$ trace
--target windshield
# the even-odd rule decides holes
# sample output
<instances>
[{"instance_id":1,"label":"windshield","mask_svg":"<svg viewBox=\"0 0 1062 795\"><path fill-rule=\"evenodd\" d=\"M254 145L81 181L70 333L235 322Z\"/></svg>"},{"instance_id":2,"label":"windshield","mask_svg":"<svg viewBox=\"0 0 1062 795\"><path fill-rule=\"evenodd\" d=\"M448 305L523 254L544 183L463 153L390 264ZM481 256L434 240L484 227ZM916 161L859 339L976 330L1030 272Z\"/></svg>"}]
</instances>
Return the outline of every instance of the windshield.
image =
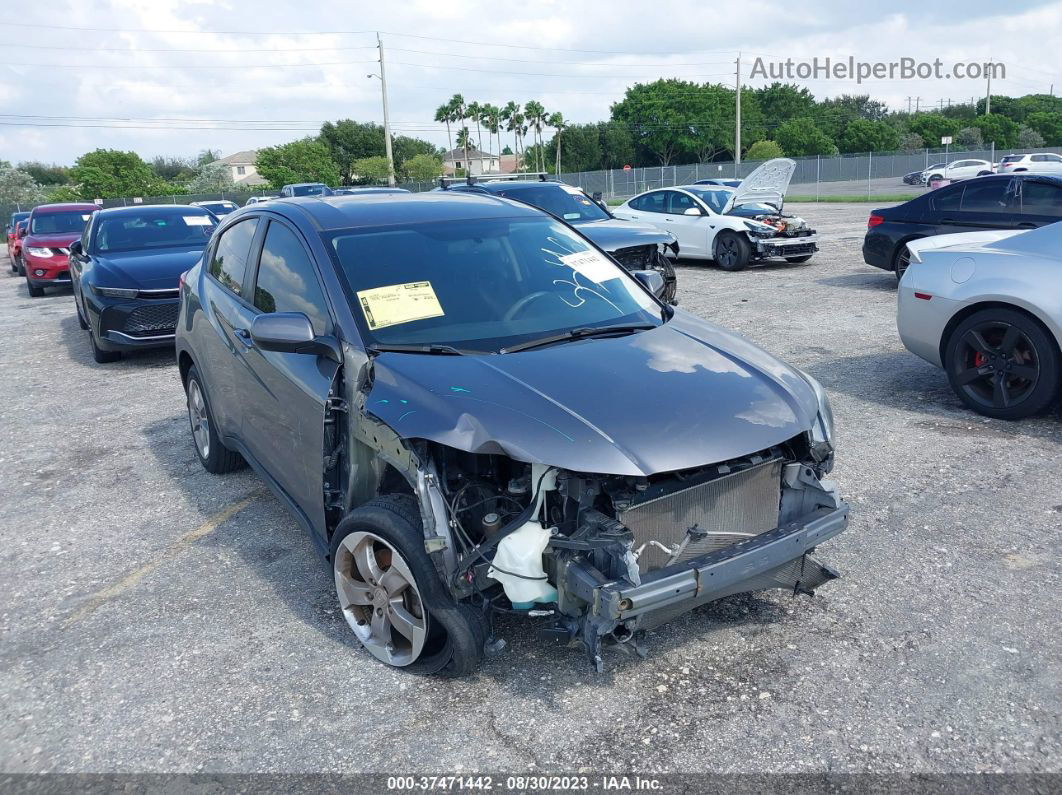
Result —
<instances>
[{"instance_id":1,"label":"windshield","mask_svg":"<svg viewBox=\"0 0 1062 795\"><path fill-rule=\"evenodd\" d=\"M208 213L185 208L166 212L153 211L140 214L123 214L110 217L103 216L96 226L94 245L96 253L102 253L172 247L204 247L216 225L216 221Z\"/></svg>"},{"instance_id":2,"label":"windshield","mask_svg":"<svg viewBox=\"0 0 1062 795\"><path fill-rule=\"evenodd\" d=\"M694 195L706 204L714 213L721 214L723 209L733 192L732 190L721 188L710 188L695 186L690 186L682 189Z\"/></svg>"},{"instance_id":3,"label":"windshield","mask_svg":"<svg viewBox=\"0 0 1062 795\"><path fill-rule=\"evenodd\" d=\"M75 211L36 215L32 217L30 233L38 235L80 233L91 214L89 211Z\"/></svg>"},{"instance_id":4,"label":"windshield","mask_svg":"<svg viewBox=\"0 0 1062 795\"><path fill-rule=\"evenodd\" d=\"M296 197L324 195L328 189L324 185L318 184L314 184L312 185L300 185L292 187L292 195Z\"/></svg>"},{"instance_id":5,"label":"windshield","mask_svg":"<svg viewBox=\"0 0 1062 795\"><path fill-rule=\"evenodd\" d=\"M661 307L622 269L571 230L550 218L496 218L453 221L337 232L329 240L337 256L365 341L382 345L447 345L464 350L491 353L512 345L580 328L626 324L660 324Z\"/></svg>"},{"instance_id":6,"label":"windshield","mask_svg":"<svg viewBox=\"0 0 1062 795\"><path fill-rule=\"evenodd\" d=\"M196 205L202 208L210 211L218 216L228 214L235 211L237 208L236 206L227 202L213 202L211 203L201 203Z\"/></svg>"},{"instance_id":7,"label":"windshield","mask_svg":"<svg viewBox=\"0 0 1062 795\"><path fill-rule=\"evenodd\" d=\"M607 220L609 216L592 199L579 189L554 183L544 183L540 186L516 188L498 191L497 195L508 197L533 205L567 221L576 223L581 222Z\"/></svg>"}]
</instances>

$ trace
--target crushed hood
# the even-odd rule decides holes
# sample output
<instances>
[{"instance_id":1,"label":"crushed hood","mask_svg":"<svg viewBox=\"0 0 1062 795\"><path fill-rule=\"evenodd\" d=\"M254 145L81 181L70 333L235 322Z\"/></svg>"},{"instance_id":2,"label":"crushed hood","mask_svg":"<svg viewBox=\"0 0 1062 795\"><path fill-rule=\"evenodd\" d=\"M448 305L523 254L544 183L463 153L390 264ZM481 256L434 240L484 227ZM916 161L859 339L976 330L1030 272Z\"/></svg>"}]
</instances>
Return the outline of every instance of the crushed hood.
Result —
<instances>
[{"instance_id":1,"label":"crushed hood","mask_svg":"<svg viewBox=\"0 0 1062 795\"><path fill-rule=\"evenodd\" d=\"M796 162L787 158L776 158L763 163L741 181L741 185L736 188L723 210L724 214L734 207L739 205L760 202L769 204L778 209L783 205L785 194L795 171Z\"/></svg>"},{"instance_id":2,"label":"crushed hood","mask_svg":"<svg viewBox=\"0 0 1062 795\"><path fill-rule=\"evenodd\" d=\"M812 427L818 408L813 390L797 372L742 337L678 310L671 321L653 330L617 338L589 339L519 353L478 356L442 356L384 353L375 357L373 385L365 407L402 437L426 439L472 453L503 454L515 459L599 474L643 475L689 468L736 458L783 442Z\"/></svg>"},{"instance_id":3,"label":"crushed hood","mask_svg":"<svg viewBox=\"0 0 1062 795\"><path fill-rule=\"evenodd\" d=\"M657 244L671 245L676 239L669 233L647 225L613 218L612 219L580 223L575 226L579 231L605 251L611 253L621 249L637 246Z\"/></svg>"}]
</instances>

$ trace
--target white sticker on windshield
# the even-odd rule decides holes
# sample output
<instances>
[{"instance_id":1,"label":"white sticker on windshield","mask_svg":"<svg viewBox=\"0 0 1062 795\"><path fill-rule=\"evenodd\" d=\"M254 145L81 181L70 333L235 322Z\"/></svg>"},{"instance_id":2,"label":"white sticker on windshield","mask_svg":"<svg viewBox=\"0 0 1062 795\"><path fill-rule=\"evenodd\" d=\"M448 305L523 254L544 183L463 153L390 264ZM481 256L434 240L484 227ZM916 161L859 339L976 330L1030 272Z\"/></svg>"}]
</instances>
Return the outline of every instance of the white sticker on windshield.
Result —
<instances>
[{"instance_id":1,"label":"white sticker on windshield","mask_svg":"<svg viewBox=\"0 0 1062 795\"><path fill-rule=\"evenodd\" d=\"M559 258L562 263L588 279L599 284L612 279L617 278L618 274L615 265L593 249L564 255Z\"/></svg>"},{"instance_id":2,"label":"white sticker on windshield","mask_svg":"<svg viewBox=\"0 0 1062 795\"><path fill-rule=\"evenodd\" d=\"M88 221L92 215L88 214L83 214L82 216L82 220L84 221Z\"/></svg>"},{"instance_id":3,"label":"white sticker on windshield","mask_svg":"<svg viewBox=\"0 0 1062 795\"><path fill-rule=\"evenodd\" d=\"M213 225L212 219L204 215L198 215L194 216L182 216L184 223L189 226L209 226Z\"/></svg>"},{"instance_id":4,"label":"white sticker on windshield","mask_svg":"<svg viewBox=\"0 0 1062 795\"><path fill-rule=\"evenodd\" d=\"M368 326L373 330L393 325L442 316L445 314L430 282L422 281L375 288L356 292Z\"/></svg>"}]
</instances>

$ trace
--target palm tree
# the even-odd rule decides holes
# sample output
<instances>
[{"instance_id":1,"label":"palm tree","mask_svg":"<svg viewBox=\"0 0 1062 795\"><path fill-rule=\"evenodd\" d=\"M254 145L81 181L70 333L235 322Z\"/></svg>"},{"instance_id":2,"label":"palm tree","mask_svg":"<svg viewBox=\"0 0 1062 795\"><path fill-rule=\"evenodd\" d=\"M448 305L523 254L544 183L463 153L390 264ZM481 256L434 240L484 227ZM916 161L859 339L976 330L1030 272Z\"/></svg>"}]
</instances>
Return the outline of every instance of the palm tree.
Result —
<instances>
[{"instance_id":1,"label":"palm tree","mask_svg":"<svg viewBox=\"0 0 1062 795\"><path fill-rule=\"evenodd\" d=\"M513 101L509 101L501 110L501 118L506 124L506 132L514 132L514 153L517 159L517 170L519 170L519 149L516 132L523 119L517 122L517 118L520 112L520 105ZM500 135L499 137L499 148L500 146Z\"/></svg>"},{"instance_id":2,"label":"palm tree","mask_svg":"<svg viewBox=\"0 0 1062 795\"><path fill-rule=\"evenodd\" d=\"M516 146L517 162L518 168L522 167L523 149L523 145L524 135L527 133L526 118L522 112L516 112L513 117L514 131Z\"/></svg>"},{"instance_id":3,"label":"palm tree","mask_svg":"<svg viewBox=\"0 0 1062 795\"><path fill-rule=\"evenodd\" d=\"M453 147L450 128L451 114L449 104L447 103L438 107L435 113L434 120L436 122L444 122L446 126L448 138L448 150L452 150Z\"/></svg>"},{"instance_id":4,"label":"palm tree","mask_svg":"<svg viewBox=\"0 0 1062 795\"><path fill-rule=\"evenodd\" d=\"M561 113L555 111L549 118L547 122L549 126L556 130L555 136L556 150L555 173L559 176L561 169L561 134L567 125Z\"/></svg>"},{"instance_id":5,"label":"palm tree","mask_svg":"<svg viewBox=\"0 0 1062 795\"><path fill-rule=\"evenodd\" d=\"M502 116L501 118L502 110L492 104L488 103L483 106L483 121L491 136L497 136L499 164L499 171L500 169L501 144L500 135ZM494 141L492 137L491 144L492 149Z\"/></svg>"},{"instance_id":6,"label":"palm tree","mask_svg":"<svg viewBox=\"0 0 1062 795\"><path fill-rule=\"evenodd\" d=\"M477 127L477 137L474 148L482 149L481 128L480 126L484 107L477 102L473 101L467 105L467 112L469 120L475 122Z\"/></svg>"},{"instance_id":7,"label":"palm tree","mask_svg":"<svg viewBox=\"0 0 1062 795\"><path fill-rule=\"evenodd\" d=\"M466 105L462 94L454 94L451 98L448 103L451 113L451 121L461 124L463 126L468 114ZM464 159L467 167L468 153L468 140L466 136L465 142L463 147L459 139L458 146L463 148L464 152Z\"/></svg>"},{"instance_id":8,"label":"palm tree","mask_svg":"<svg viewBox=\"0 0 1062 795\"><path fill-rule=\"evenodd\" d=\"M535 143L539 145L536 154L536 166L540 172L545 170L544 158L540 144L541 142L541 132L546 119L546 112L544 106L537 101L532 100L525 104L524 111L528 125L533 130Z\"/></svg>"},{"instance_id":9,"label":"palm tree","mask_svg":"<svg viewBox=\"0 0 1062 795\"><path fill-rule=\"evenodd\" d=\"M466 176L472 173L468 158L468 151L472 143L469 128L463 125L457 132L456 141L459 148L463 148L465 153L464 167Z\"/></svg>"}]
</instances>

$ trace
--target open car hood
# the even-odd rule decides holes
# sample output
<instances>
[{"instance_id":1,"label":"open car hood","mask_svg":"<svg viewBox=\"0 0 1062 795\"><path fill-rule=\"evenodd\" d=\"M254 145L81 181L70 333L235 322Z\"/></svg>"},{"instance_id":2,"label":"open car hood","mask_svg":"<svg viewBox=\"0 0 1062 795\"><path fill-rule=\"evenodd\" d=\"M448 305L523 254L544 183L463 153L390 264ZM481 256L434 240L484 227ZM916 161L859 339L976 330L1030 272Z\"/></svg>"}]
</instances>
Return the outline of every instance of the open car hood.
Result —
<instances>
[{"instance_id":1,"label":"open car hood","mask_svg":"<svg viewBox=\"0 0 1062 795\"><path fill-rule=\"evenodd\" d=\"M723 215L736 206L756 202L769 204L777 209L782 207L785 194L795 171L796 162L787 158L776 158L763 163L748 176L743 179L741 185L735 189L729 200L723 209Z\"/></svg>"},{"instance_id":2,"label":"open car hood","mask_svg":"<svg viewBox=\"0 0 1062 795\"><path fill-rule=\"evenodd\" d=\"M373 361L373 385L364 407L404 438L429 440L472 453L505 455L515 459L599 474L642 475L685 469L727 460L769 448L812 428L818 409L814 391L797 372L739 335L680 311L667 323L652 330L622 337L585 340L511 354L456 356L381 353Z\"/></svg>"}]
</instances>

